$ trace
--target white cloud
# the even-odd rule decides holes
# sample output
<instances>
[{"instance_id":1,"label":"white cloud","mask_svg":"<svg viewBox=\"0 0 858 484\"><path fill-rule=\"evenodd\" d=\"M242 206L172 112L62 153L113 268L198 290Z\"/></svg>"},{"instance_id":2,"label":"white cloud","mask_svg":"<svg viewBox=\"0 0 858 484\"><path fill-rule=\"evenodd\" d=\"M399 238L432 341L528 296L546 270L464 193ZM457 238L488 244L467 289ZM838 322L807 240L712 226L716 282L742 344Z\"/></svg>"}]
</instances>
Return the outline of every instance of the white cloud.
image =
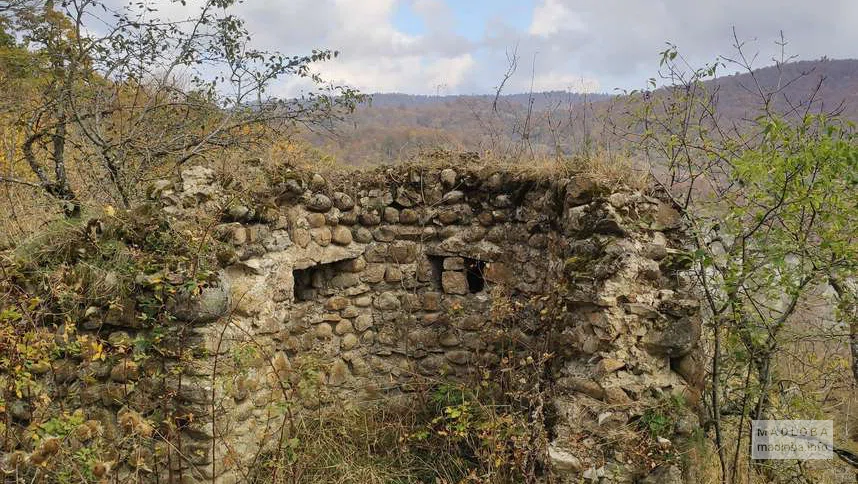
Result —
<instances>
[{"instance_id":1,"label":"white cloud","mask_svg":"<svg viewBox=\"0 0 858 484\"><path fill-rule=\"evenodd\" d=\"M336 83L345 83L367 92L385 92L422 93L436 92L439 88L447 92L455 92L464 80L474 64L474 58L469 53L455 57L430 60L415 55L403 57L379 57L368 63L363 59L346 56L340 60L318 66L317 70L325 78ZM297 86L289 86L293 89Z\"/></svg>"},{"instance_id":2,"label":"white cloud","mask_svg":"<svg viewBox=\"0 0 858 484\"><path fill-rule=\"evenodd\" d=\"M417 93L434 92L440 84L453 91L462 84L475 61L470 43L452 31L453 14L445 0L254 0L237 5L236 10L246 21L254 46L291 55L304 55L315 49L339 50L340 56L335 60L318 64L313 69L329 81L356 87L367 92L388 91ZM428 31L422 35L411 35L398 29L393 21L396 10L402 1L413 1L414 12L421 17ZM189 0L186 7L169 0L148 0L148 4L159 9L161 16L174 19L184 18L196 11L204 0ZM269 92L281 96L297 95L312 88L312 83L305 79L290 78L281 80ZM118 5L120 0L107 0Z\"/></svg>"},{"instance_id":3,"label":"white cloud","mask_svg":"<svg viewBox=\"0 0 858 484\"><path fill-rule=\"evenodd\" d=\"M425 35L410 35L397 29L393 23L393 17L400 0L297 0L291 4L289 10L296 13L286 18L281 14L284 1L259 3L246 11L250 29L266 32L261 36L254 36L254 41L262 41L266 47L284 50L294 46L296 54L321 47L340 51L340 57L333 61L320 64L313 69L331 82L353 86L367 92L399 92L420 93L431 92L442 84L453 90L460 85L475 61L466 42L451 32L452 14L444 0L416 0L413 6L415 13L421 16L428 28ZM292 95L311 87L307 82L292 80L281 84L275 92L281 95ZM292 37L291 26L296 26L300 32L298 39Z\"/></svg>"},{"instance_id":4,"label":"white cloud","mask_svg":"<svg viewBox=\"0 0 858 484\"><path fill-rule=\"evenodd\" d=\"M426 72L429 76L427 79L432 87L441 85L445 86L449 89L454 89L460 86L475 63L473 56L470 54L465 54L456 57L439 59L431 63L426 67Z\"/></svg>"},{"instance_id":5,"label":"white cloud","mask_svg":"<svg viewBox=\"0 0 858 484\"><path fill-rule=\"evenodd\" d=\"M573 10L564 5L561 0L544 0L541 4L537 5L534 9L532 21L529 30L530 35L542 37L547 37L560 31L567 30L571 30L586 31L587 27L582 18Z\"/></svg>"},{"instance_id":6,"label":"white cloud","mask_svg":"<svg viewBox=\"0 0 858 484\"><path fill-rule=\"evenodd\" d=\"M858 15L858 0L711 0L704 2L677 0L535 0L530 23L522 26L514 19L500 18L490 5L482 15L486 25L463 25L472 32L484 32L484 38L470 41L455 32L455 12L465 0L249 0L235 7L245 17L255 45L293 55L305 54L316 47L340 50L341 59L318 66L319 72L369 91L390 91L434 93L438 85L446 85L445 93L491 93L506 68L506 51L517 45L520 58L519 72L509 85L509 91L529 89L532 65L536 85L550 89L581 85L610 92L615 87L632 88L640 86L657 72L659 51L664 50L666 41L676 43L694 66L711 61L719 54L730 53L732 26L746 39L761 39L747 48L753 53L759 51L758 65L769 64L777 49L774 42L782 29L790 43L787 50L803 59L858 57L858 31L853 24ZM407 1L413 13L421 18L426 31L416 36L398 29L394 22L395 13ZM287 78L272 91L282 95L297 93L306 83ZM152 5L165 7L174 17L183 15L180 4L169 0L144 0ZM188 5L199 4L200 0L189 0ZM118 4L125 0L106 0Z\"/></svg>"},{"instance_id":7,"label":"white cloud","mask_svg":"<svg viewBox=\"0 0 858 484\"><path fill-rule=\"evenodd\" d=\"M541 0L535 9L527 45L529 52L539 52L539 65L551 66L551 71L581 72L590 77L598 77L604 89L609 91L615 87L641 87L646 78L654 76L658 66L658 54L668 41L676 44L694 66L715 60L719 54L732 54L732 27L736 28L741 39L760 40L746 45L750 55L759 52L757 67L772 64L772 57L779 54L775 42L781 29L789 41L788 51L802 59L813 59L825 55L832 57L858 57L858 30L851 27L858 16L858 3L854 0L753 0L712 0L704 2L692 2L685 0Z\"/></svg>"}]
</instances>

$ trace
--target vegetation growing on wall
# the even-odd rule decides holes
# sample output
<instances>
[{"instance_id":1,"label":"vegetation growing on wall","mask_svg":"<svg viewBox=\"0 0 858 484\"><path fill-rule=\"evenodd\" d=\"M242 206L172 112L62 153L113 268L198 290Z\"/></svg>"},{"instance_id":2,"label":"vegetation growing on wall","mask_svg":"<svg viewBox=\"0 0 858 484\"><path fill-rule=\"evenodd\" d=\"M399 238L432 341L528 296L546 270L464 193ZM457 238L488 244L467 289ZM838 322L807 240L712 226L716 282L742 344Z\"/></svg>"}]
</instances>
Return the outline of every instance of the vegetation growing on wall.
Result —
<instances>
[{"instance_id":1,"label":"vegetation growing on wall","mask_svg":"<svg viewBox=\"0 0 858 484\"><path fill-rule=\"evenodd\" d=\"M854 296L843 282L856 278L858 199L858 139L854 125L813 103L816 91L794 100L783 93L793 79L767 84L759 82L742 45L737 38L735 59L725 58L700 70L689 67L673 45L662 53L663 75L670 85L661 91L632 93L630 119L642 153L649 157L662 184L670 190L694 232L692 259L700 295L707 308L707 328L711 345L706 400L708 423L721 465L721 482L786 482L792 478L813 480L821 470L793 462L749 460L750 420L836 417L840 445L848 445L853 436L844 431L854 425L855 414L838 411L858 383L848 375L858 367L854 314L813 311L826 305L821 288L829 286L846 308ZM740 130L719 116L717 92L710 92L703 81L727 63L747 71L752 82L747 87L758 100L757 118ZM796 372L800 360L815 362Z\"/></svg>"}]
</instances>

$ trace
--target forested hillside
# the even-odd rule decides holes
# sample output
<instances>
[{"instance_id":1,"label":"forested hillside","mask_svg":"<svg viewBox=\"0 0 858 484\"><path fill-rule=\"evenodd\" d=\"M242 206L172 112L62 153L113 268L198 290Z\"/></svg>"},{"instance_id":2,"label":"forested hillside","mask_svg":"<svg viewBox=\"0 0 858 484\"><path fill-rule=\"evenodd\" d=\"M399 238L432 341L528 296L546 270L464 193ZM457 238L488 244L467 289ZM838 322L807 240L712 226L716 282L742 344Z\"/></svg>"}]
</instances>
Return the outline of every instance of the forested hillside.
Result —
<instances>
[{"instance_id":1,"label":"forested hillside","mask_svg":"<svg viewBox=\"0 0 858 484\"><path fill-rule=\"evenodd\" d=\"M588 94L557 92L544 92L529 94L504 94L495 99L495 95L461 96L419 96L400 94L374 94L372 103L360 106L354 116L337 127L336 133L324 132L309 135L310 140L347 164L370 164L408 159L416 153L441 147L455 150L512 153L520 150L552 155L558 152L569 154L579 152L587 139L591 142L618 142L628 128L628 113L634 109L635 98L620 94ZM772 109L778 112L838 112L846 119L858 121L858 60L838 60L822 59L765 67L752 72L729 73L726 68L718 71L718 78L705 80L706 89L716 97L719 116L728 123L748 121L760 115L760 89L771 94Z\"/></svg>"}]
</instances>

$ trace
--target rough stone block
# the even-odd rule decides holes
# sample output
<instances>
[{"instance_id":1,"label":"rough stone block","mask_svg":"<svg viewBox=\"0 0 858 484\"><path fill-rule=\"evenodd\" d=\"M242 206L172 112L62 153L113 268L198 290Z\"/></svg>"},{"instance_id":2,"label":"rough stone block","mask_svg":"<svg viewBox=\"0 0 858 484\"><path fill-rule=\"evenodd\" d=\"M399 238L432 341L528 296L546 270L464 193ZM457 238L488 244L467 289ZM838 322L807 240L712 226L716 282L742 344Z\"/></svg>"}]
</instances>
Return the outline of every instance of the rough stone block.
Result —
<instances>
[{"instance_id":1,"label":"rough stone block","mask_svg":"<svg viewBox=\"0 0 858 484\"><path fill-rule=\"evenodd\" d=\"M369 346L375 343L377 335L374 331L367 331L362 334L360 339L362 344Z\"/></svg>"},{"instance_id":2,"label":"rough stone block","mask_svg":"<svg viewBox=\"0 0 858 484\"><path fill-rule=\"evenodd\" d=\"M336 288L341 289L353 287L359 285L361 281L359 274L355 273L341 273L333 277L330 281L330 286Z\"/></svg>"},{"instance_id":3,"label":"rough stone block","mask_svg":"<svg viewBox=\"0 0 858 484\"><path fill-rule=\"evenodd\" d=\"M333 311L338 311L348 307L350 303L349 299L341 296L335 296L329 299L328 299L325 305L326 309Z\"/></svg>"},{"instance_id":4,"label":"rough stone block","mask_svg":"<svg viewBox=\"0 0 858 484\"><path fill-rule=\"evenodd\" d=\"M232 229L230 238L231 242L235 245L244 245L247 241L247 237L245 228L243 226L239 226Z\"/></svg>"},{"instance_id":5,"label":"rough stone block","mask_svg":"<svg viewBox=\"0 0 858 484\"><path fill-rule=\"evenodd\" d=\"M454 190L444 194L442 198L442 203L450 205L461 203L465 198L464 192L458 190Z\"/></svg>"},{"instance_id":6,"label":"rough stone block","mask_svg":"<svg viewBox=\"0 0 858 484\"><path fill-rule=\"evenodd\" d=\"M306 248L309 243L311 239L310 233L307 229L301 228L294 228L292 235L292 239L296 245L302 248Z\"/></svg>"},{"instance_id":7,"label":"rough stone block","mask_svg":"<svg viewBox=\"0 0 858 484\"><path fill-rule=\"evenodd\" d=\"M247 237L247 243L257 243L266 238L270 235L270 230L266 225L257 224L246 227Z\"/></svg>"},{"instance_id":8,"label":"rough stone block","mask_svg":"<svg viewBox=\"0 0 858 484\"><path fill-rule=\"evenodd\" d=\"M456 185L457 177L458 175L455 170L448 168L441 171L440 176L440 181L447 187L451 187Z\"/></svg>"},{"instance_id":9,"label":"rough stone block","mask_svg":"<svg viewBox=\"0 0 858 484\"><path fill-rule=\"evenodd\" d=\"M396 188L396 195L394 201L398 204L403 207L411 207L415 205L415 203L419 203L420 197L418 193L414 190L401 186Z\"/></svg>"},{"instance_id":10,"label":"rough stone block","mask_svg":"<svg viewBox=\"0 0 858 484\"><path fill-rule=\"evenodd\" d=\"M428 258L424 257L419 260L417 264L417 268L416 277L419 282L428 282L433 279L434 269L431 262Z\"/></svg>"},{"instance_id":11,"label":"rough stone block","mask_svg":"<svg viewBox=\"0 0 858 484\"><path fill-rule=\"evenodd\" d=\"M427 311L439 311L441 308L441 294L436 292L427 292L422 295L423 305L423 309Z\"/></svg>"},{"instance_id":12,"label":"rough stone block","mask_svg":"<svg viewBox=\"0 0 858 484\"><path fill-rule=\"evenodd\" d=\"M326 212L332 208L333 204L330 198L323 194L317 193L310 197L306 204L307 209L316 212Z\"/></svg>"},{"instance_id":13,"label":"rough stone block","mask_svg":"<svg viewBox=\"0 0 858 484\"><path fill-rule=\"evenodd\" d=\"M355 320L354 325L355 330L362 333L373 326L373 316L370 314L363 314L358 316Z\"/></svg>"},{"instance_id":14,"label":"rough stone block","mask_svg":"<svg viewBox=\"0 0 858 484\"><path fill-rule=\"evenodd\" d=\"M353 272L355 273L363 271L366 267L366 260L362 257L358 257L356 258L347 260L340 263L340 269L346 272Z\"/></svg>"},{"instance_id":15,"label":"rough stone block","mask_svg":"<svg viewBox=\"0 0 858 484\"><path fill-rule=\"evenodd\" d=\"M371 305L372 301L371 297L367 296L363 296L355 299L354 304L359 307L368 307Z\"/></svg>"},{"instance_id":16,"label":"rough stone block","mask_svg":"<svg viewBox=\"0 0 858 484\"><path fill-rule=\"evenodd\" d=\"M660 232L654 232L652 235L652 239L645 247L643 254L645 256L658 261L664 259L667 255L667 250L668 242L664 234Z\"/></svg>"},{"instance_id":17,"label":"rough stone block","mask_svg":"<svg viewBox=\"0 0 858 484\"><path fill-rule=\"evenodd\" d=\"M395 208L391 207L386 207L383 212L383 220L387 223L394 224L399 223L400 219L400 215L399 211Z\"/></svg>"},{"instance_id":18,"label":"rough stone block","mask_svg":"<svg viewBox=\"0 0 858 484\"><path fill-rule=\"evenodd\" d=\"M310 181L310 187L314 190L321 190L328 184L324 177L317 173L314 173Z\"/></svg>"},{"instance_id":19,"label":"rough stone block","mask_svg":"<svg viewBox=\"0 0 858 484\"><path fill-rule=\"evenodd\" d=\"M334 329L334 333L341 336L347 333L352 333L354 330L353 326L350 320L344 319L338 322Z\"/></svg>"},{"instance_id":20,"label":"rough stone block","mask_svg":"<svg viewBox=\"0 0 858 484\"><path fill-rule=\"evenodd\" d=\"M342 338L341 343L341 349L344 351L348 351L358 346L359 342L358 337L352 333L348 333Z\"/></svg>"},{"instance_id":21,"label":"rough stone block","mask_svg":"<svg viewBox=\"0 0 858 484\"><path fill-rule=\"evenodd\" d=\"M407 310L412 312L416 312L420 310L422 305L420 296L416 294L412 293L407 293L402 296L402 302L403 308Z\"/></svg>"},{"instance_id":22,"label":"rough stone block","mask_svg":"<svg viewBox=\"0 0 858 484\"><path fill-rule=\"evenodd\" d=\"M609 387L604 389L605 393L604 400L610 404L621 405L631 403L632 399L628 395L622 388L616 387Z\"/></svg>"},{"instance_id":23,"label":"rough stone block","mask_svg":"<svg viewBox=\"0 0 858 484\"><path fill-rule=\"evenodd\" d=\"M339 223L343 225L352 226L356 224L358 220L358 215L354 210L346 212L342 212L339 217Z\"/></svg>"},{"instance_id":24,"label":"rough stone block","mask_svg":"<svg viewBox=\"0 0 858 484\"><path fill-rule=\"evenodd\" d=\"M311 213L307 214L306 218L311 229L312 228L317 228L322 227L326 225L326 219L324 214L318 213Z\"/></svg>"},{"instance_id":25,"label":"rough stone block","mask_svg":"<svg viewBox=\"0 0 858 484\"><path fill-rule=\"evenodd\" d=\"M378 283L384 280L386 269L386 265L382 263L370 263L362 273L360 273L360 280L366 283L373 284Z\"/></svg>"},{"instance_id":26,"label":"rough stone block","mask_svg":"<svg viewBox=\"0 0 858 484\"><path fill-rule=\"evenodd\" d=\"M470 243L474 243L478 242L484 238L487 232L485 228L477 226L472 226L463 231L462 236L464 241Z\"/></svg>"},{"instance_id":27,"label":"rough stone block","mask_svg":"<svg viewBox=\"0 0 858 484\"><path fill-rule=\"evenodd\" d=\"M642 342L647 350L652 354L660 356L667 356L673 358L679 357L689 353L697 344L702 331L700 318L692 316L670 321L665 329L661 331L655 331L648 333Z\"/></svg>"},{"instance_id":28,"label":"rough stone block","mask_svg":"<svg viewBox=\"0 0 858 484\"><path fill-rule=\"evenodd\" d=\"M445 293L463 295L469 293L467 279L465 273L452 271L444 271L442 274L442 287Z\"/></svg>"},{"instance_id":29,"label":"rough stone block","mask_svg":"<svg viewBox=\"0 0 858 484\"><path fill-rule=\"evenodd\" d=\"M333 203L336 208L342 211L350 211L355 205L354 201L351 196L345 193L341 192L333 192L332 197Z\"/></svg>"},{"instance_id":30,"label":"rough stone block","mask_svg":"<svg viewBox=\"0 0 858 484\"><path fill-rule=\"evenodd\" d=\"M360 313L357 307L353 306L348 306L341 311L341 316L344 318L353 318L359 315Z\"/></svg>"},{"instance_id":31,"label":"rough stone block","mask_svg":"<svg viewBox=\"0 0 858 484\"><path fill-rule=\"evenodd\" d=\"M462 271L464 268L464 259L460 257L448 257L444 258L443 265L444 270L458 271Z\"/></svg>"},{"instance_id":32,"label":"rough stone block","mask_svg":"<svg viewBox=\"0 0 858 484\"><path fill-rule=\"evenodd\" d=\"M367 229L363 227L359 227L354 230L353 235L354 240L360 243L368 243L372 242L373 238L371 232Z\"/></svg>"},{"instance_id":33,"label":"rough stone block","mask_svg":"<svg viewBox=\"0 0 858 484\"><path fill-rule=\"evenodd\" d=\"M331 242L332 235L330 229L327 227L322 227L318 228L310 229L310 234L312 239L319 245L323 247L328 246Z\"/></svg>"},{"instance_id":34,"label":"rough stone block","mask_svg":"<svg viewBox=\"0 0 858 484\"><path fill-rule=\"evenodd\" d=\"M460 343L460 339L455 331L446 331L440 336L439 341L442 346L447 347L452 347L456 346Z\"/></svg>"},{"instance_id":35,"label":"rough stone block","mask_svg":"<svg viewBox=\"0 0 858 484\"><path fill-rule=\"evenodd\" d=\"M461 214L457 211L455 207L441 210L437 213L437 220L442 224L447 225L454 224L460 220Z\"/></svg>"},{"instance_id":36,"label":"rough stone block","mask_svg":"<svg viewBox=\"0 0 858 484\"><path fill-rule=\"evenodd\" d=\"M515 275L508 265L500 262L491 262L486 264L484 272L484 276L485 280L496 284L503 284L508 285L513 283L515 279Z\"/></svg>"},{"instance_id":37,"label":"rough stone block","mask_svg":"<svg viewBox=\"0 0 858 484\"><path fill-rule=\"evenodd\" d=\"M351 231L347 227L341 226L336 226L333 230L331 239L335 244L340 245L349 245L353 239Z\"/></svg>"},{"instance_id":38,"label":"rough stone block","mask_svg":"<svg viewBox=\"0 0 858 484\"><path fill-rule=\"evenodd\" d=\"M436 375L442 372L447 366L447 364L443 356L439 355L429 355L422 359L418 364L418 371L422 374L428 376Z\"/></svg>"},{"instance_id":39,"label":"rough stone block","mask_svg":"<svg viewBox=\"0 0 858 484\"><path fill-rule=\"evenodd\" d=\"M391 264L386 267L385 275L384 278L386 282L392 283L401 282L403 275L398 265L394 264Z\"/></svg>"},{"instance_id":40,"label":"rough stone block","mask_svg":"<svg viewBox=\"0 0 858 484\"><path fill-rule=\"evenodd\" d=\"M425 313L422 318L421 324L425 326L429 326L434 324L443 318L440 313Z\"/></svg>"},{"instance_id":41,"label":"rough stone block","mask_svg":"<svg viewBox=\"0 0 858 484\"><path fill-rule=\"evenodd\" d=\"M371 243L366 249L364 256L367 262L374 263L378 263L385 262L387 258L388 250L388 245L379 243Z\"/></svg>"},{"instance_id":42,"label":"rough stone block","mask_svg":"<svg viewBox=\"0 0 858 484\"><path fill-rule=\"evenodd\" d=\"M326 220L326 224L331 226L335 226L339 225L340 211L336 209L332 209L332 210L324 214L325 220Z\"/></svg>"},{"instance_id":43,"label":"rough stone block","mask_svg":"<svg viewBox=\"0 0 858 484\"><path fill-rule=\"evenodd\" d=\"M131 360L127 359L123 359L113 366L110 373L110 380L121 383L138 379L140 371L138 364Z\"/></svg>"},{"instance_id":44,"label":"rough stone block","mask_svg":"<svg viewBox=\"0 0 858 484\"><path fill-rule=\"evenodd\" d=\"M410 331L407 336L411 348L420 348L429 349L437 346L438 342L438 336L435 332L428 328L422 328Z\"/></svg>"},{"instance_id":45,"label":"rough stone block","mask_svg":"<svg viewBox=\"0 0 858 484\"><path fill-rule=\"evenodd\" d=\"M493 222L493 218L491 212L487 211L483 211L485 212L481 212L477 215L477 219L480 224L486 227L492 226Z\"/></svg>"},{"instance_id":46,"label":"rough stone block","mask_svg":"<svg viewBox=\"0 0 858 484\"><path fill-rule=\"evenodd\" d=\"M475 315L471 315L465 316L456 320L456 326L460 329L467 331L475 331L481 329L485 325L486 321L486 316L482 315Z\"/></svg>"},{"instance_id":47,"label":"rough stone block","mask_svg":"<svg viewBox=\"0 0 858 484\"><path fill-rule=\"evenodd\" d=\"M375 226L381 224L381 217L376 209L366 209L359 214L358 220L362 225L367 226Z\"/></svg>"},{"instance_id":48,"label":"rough stone block","mask_svg":"<svg viewBox=\"0 0 858 484\"><path fill-rule=\"evenodd\" d=\"M389 250L389 257L391 261L401 264L411 263L416 260L417 252L417 247L416 243L408 241L397 241L390 245Z\"/></svg>"},{"instance_id":49,"label":"rough stone block","mask_svg":"<svg viewBox=\"0 0 858 484\"><path fill-rule=\"evenodd\" d=\"M396 238L396 233L394 229L388 226L382 226L377 228L372 231L373 238L377 241L382 242L393 242Z\"/></svg>"},{"instance_id":50,"label":"rough stone block","mask_svg":"<svg viewBox=\"0 0 858 484\"><path fill-rule=\"evenodd\" d=\"M648 280L657 281L661 275L661 271L658 263L651 259L641 259L638 265L639 267L639 272L641 276Z\"/></svg>"},{"instance_id":51,"label":"rough stone block","mask_svg":"<svg viewBox=\"0 0 858 484\"><path fill-rule=\"evenodd\" d=\"M419 219L418 213L412 209L403 209L399 215L399 222L403 224L410 225L417 223Z\"/></svg>"},{"instance_id":52,"label":"rough stone block","mask_svg":"<svg viewBox=\"0 0 858 484\"><path fill-rule=\"evenodd\" d=\"M375 302L375 307L382 310L396 310L400 308L401 304L397 296L394 292L386 291L388 292L383 292L376 297Z\"/></svg>"},{"instance_id":53,"label":"rough stone block","mask_svg":"<svg viewBox=\"0 0 858 484\"><path fill-rule=\"evenodd\" d=\"M342 386L351 376L348 366L343 360L337 359L332 365L329 371L328 380L328 384L334 386Z\"/></svg>"},{"instance_id":54,"label":"rough stone block","mask_svg":"<svg viewBox=\"0 0 858 484\"><path fill-rule=\"evenodd\" d=\"M604 358L597 363L595 370L598 375L606 375L614 372L626 366L625 362L614 358Z\"/></svg>"},{"instance_id":55,"label":"rough stone block","mask_svg":"<svg viewBox=\"0 0 858 484\"><path fill-rule=\"evenodd\" d=\"M315 333L318 338L323 339L328 339L332 337L333 333L333 329L331 325L327 323L319 323L315 328Z\"/></svg>"}]
</instances>

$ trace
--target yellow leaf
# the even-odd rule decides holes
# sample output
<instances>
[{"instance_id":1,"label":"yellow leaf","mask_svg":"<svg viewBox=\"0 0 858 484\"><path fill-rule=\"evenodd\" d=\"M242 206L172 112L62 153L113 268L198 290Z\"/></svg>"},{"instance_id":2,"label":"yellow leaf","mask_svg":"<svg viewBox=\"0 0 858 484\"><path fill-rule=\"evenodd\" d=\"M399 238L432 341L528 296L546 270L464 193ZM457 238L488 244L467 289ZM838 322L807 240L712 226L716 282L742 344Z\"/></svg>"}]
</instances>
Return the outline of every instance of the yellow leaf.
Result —
<instances>
[{"instance_id":1,"label":"yellow leaf","mask_svg":"<svg viewBox=\"0 0 858 484\"><path fill-rule=\"evenodd\" d=\"M93 351L92 357L92 361L103 360L106 358L103 352L103 346L100 342L94 341L90 343Z\"/></svg>"}]
</instances>

